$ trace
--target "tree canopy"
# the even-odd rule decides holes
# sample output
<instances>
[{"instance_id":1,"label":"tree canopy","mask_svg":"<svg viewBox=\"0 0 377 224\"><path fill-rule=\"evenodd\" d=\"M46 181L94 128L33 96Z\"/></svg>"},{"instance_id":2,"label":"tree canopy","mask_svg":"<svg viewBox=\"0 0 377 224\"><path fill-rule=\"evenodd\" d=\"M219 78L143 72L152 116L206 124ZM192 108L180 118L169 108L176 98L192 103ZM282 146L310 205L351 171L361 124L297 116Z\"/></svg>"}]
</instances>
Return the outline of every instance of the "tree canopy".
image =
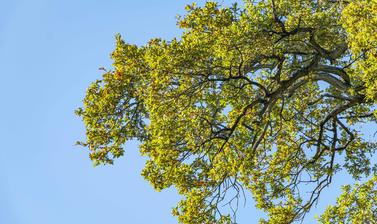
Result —
<instances>
[{"instance_id":1,"label":"tree canopy","mask_svg":"<svg viewBox=\"0 0 377 224\"><path fill-rule=\"evenodd\" d=\"M339 197L337 205L331 206L317 220L322 223L372 223L377 220L376 167L373 158L376 148L375 139L363 136L363 129L370 127L377 122L377 0L371 0L245 0L243 5L222 6L215 2L208 2L203 6L192 4L186 7L186 14L178 19L178 25L183 31L181 36L171 40L151 39L144 47L126 43L120 35L116 35L116 48L112 54L113 68L103 74L103 78L92 83L88 89L81 108L76 111L86 124L86 140L78 143L90 149L90 159L96 164L112 164L114 159L123 155L125 141L132 139L140 141L140 153L148 158L142 174L157 191L174 186L184 198L172 211L181 223L235 223L233 213L244 191L250 191L256 203L257 208L267 213L268 217L260 223L291 223L303 220L306 214L317 202L323 189L329 186L335 174L341 171L347 172L356 180L368 180L363 184L344 187L344 194ZM224 203L230 205L230 210L223 210Z\"/></svg>"}]
</instances>

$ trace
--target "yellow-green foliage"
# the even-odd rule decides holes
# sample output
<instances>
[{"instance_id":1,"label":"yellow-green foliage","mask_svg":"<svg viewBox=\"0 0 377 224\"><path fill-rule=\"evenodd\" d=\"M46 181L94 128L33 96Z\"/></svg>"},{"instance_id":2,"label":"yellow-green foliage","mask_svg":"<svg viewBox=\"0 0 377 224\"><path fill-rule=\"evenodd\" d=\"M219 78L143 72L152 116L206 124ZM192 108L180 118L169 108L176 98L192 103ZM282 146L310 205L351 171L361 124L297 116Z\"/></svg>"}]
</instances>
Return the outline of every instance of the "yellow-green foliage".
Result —
<instances>
[{"instance_id":1,"label":"yellow-green foliage","mask_svg":"<svg viewBox=\"0 0 377 224\"><path fill-rule=\"evenodd\" d=\"M318 220L320 223L327 224L338 223L342 224L353 223L353 224L370 223L372 224L377 222L377 177L373 176L370 180L362 184L357 184L353 189L350 185L343 186L343 192L341 196L337 199L337 205L328 207Z\"/></svg>"},{"instance_id":2,"label":"yellow-green foliage","mask_svg":"<svg viewBox=\"0 0 377 224\"><path fill-rule=\"evenodd\" d=\"M223 209L223 205L228 203L233 208L242 195L243 190L251 191L257 207L268 214L268 218L260 223L290 223L301 220L316 202L322 190L329 185L337 171L345 170L357 180L376 171L371 157L376 149L376 143L367 141L356 127L368 123L376 123L377 83L377 5L375 0L346 1L338 0L263 0L258 1L245 1L242 7L235 4L225 8L214 2L208 2L202 7L193 4L186 7L187 13L179 18L178 24L183 30L183 36L172 40L152 39L144 46L129 45L118 35L116 39L116 47L112 55L113 69L105 73L102 80L97 80L88 88L83 107L77 110L77 114L83 118L86 126L86 141L78 143L90 149L90 157L95 165L113 163L114 159L123 155L123 144L130 139L139 139L141 154L149 158L141 174L159 191L173 185L184 198L172 212L181 223L232 223L235 219L230 209ZM360 214L368 214L369 219L377 220L376 213L369 210L377 207L373 180L363 185L357 185L355 190L345 189L349 198L341 195L337 205L328 209L320 220L325 223L360 223Z\"/></svg>"},{"instance_id":3,"label":"yellow-green foliage","mask_svg":"<svg viewBox=\"0 0 377 224\"><path fill-rule=\"evenodd\" d=\"M363 60L358 60L354 73L355 78L362 82L366 86L365 93L370 100L376 100L377 88L377 21L377 0L358 0L347 5L343 12L342 19L343 25L349 36L348 43L355 59L362 56Z\"/></svg>"}]
</instances>

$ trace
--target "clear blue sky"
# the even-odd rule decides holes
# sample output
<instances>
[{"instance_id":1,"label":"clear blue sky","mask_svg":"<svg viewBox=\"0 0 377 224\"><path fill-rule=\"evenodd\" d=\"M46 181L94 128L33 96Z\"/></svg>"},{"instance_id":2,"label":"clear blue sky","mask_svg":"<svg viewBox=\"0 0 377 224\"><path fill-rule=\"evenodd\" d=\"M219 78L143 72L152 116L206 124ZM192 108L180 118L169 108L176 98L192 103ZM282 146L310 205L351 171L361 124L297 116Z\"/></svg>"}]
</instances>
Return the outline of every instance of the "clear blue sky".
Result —
<instances>
[{"instance_id":1,"label":"clear blue sky","mask_svg":"<svg viewBox=\"0 0 377 224\"><path fill-rule=\"evenodd\" d=\"M133 1L129 0L0 0L0 74L1 80L0 97L1 101L0 120L0 208L0 224L66 224L133 223L139 224L159 223L178 223L170 214L170 210L179 199L173 188L157 194L139 174L145 160L138 155L137 143L130 142L125 157L117 160L114 166L93 168L88 158L87 150L73 145L75 141L84 138L84 126L72 111L80 106L86 89L90 82L101 77L101 72L97 69L102 66L109 68L111 64L109 56L114 46L114 35L119 31L129 43L143 44L153 37L171 38L180 32L176 27L176 14L182 14L184 5L192 1L158 0ZM253 209L251 199L246 207L240 210L239 223L254 223L262 215ZM323 210L323 205L334 201L334 196L339 192L337 188L343 181L336 182L335 187L326 191L317 211Z\"/></svg>"}]
</instances>

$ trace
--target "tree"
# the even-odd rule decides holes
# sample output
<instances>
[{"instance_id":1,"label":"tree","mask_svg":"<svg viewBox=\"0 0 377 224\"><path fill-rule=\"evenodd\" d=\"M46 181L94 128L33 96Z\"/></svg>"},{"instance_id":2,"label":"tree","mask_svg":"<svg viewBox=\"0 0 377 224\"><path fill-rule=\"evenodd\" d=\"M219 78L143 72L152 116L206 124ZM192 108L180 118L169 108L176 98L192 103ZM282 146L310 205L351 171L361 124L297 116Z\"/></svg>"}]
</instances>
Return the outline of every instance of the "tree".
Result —
<instances>
[{"instance_id":1,"label":"tree","mask_svg":"<svg viewBox=\"0 0 377 224\"><path fill-rule=\"evenodd\" d=\"M240 6L223 7L214 2L207 2L202 8L194 4L186 6L187 14L179 19L178 24L183 30L182 36L171 40L151 39L148 44L139 47L125 42L120 35L116 36L116 47L112 55L114 69L105 73L102 80L97 80L88 88L83 107L77 110L77 114L83 118L86 126L86 141L78 143L90 149L90 157L94 164L112 164L114 159L123 155L123 144L131 138L140 141L141 154L149 158L141 174L159 191L173 185L184 198L173 211L180 223L231 223L233 219L232 212L224 211L220 206L227 203L234 209L244 190L250 191L255 199L257 208L268 213L268 219L260 223L290 223L302 220L305 215L318 200L323 189L329 186L335 174L344 170L357 180L372 177L366 184L357 185L353 191L350 185L344 188L346 196L339 197L338 205L330 207L318 220L323 223L342 223L353 220L353 223L370 223L377 219L376 172L376 167L371 158L376 149L375 139L366 140L360 127L375 124L377 117L377 2L373 0L350 1L346 0L267 0L249 1Z\"/></svg>"}]
</instances>

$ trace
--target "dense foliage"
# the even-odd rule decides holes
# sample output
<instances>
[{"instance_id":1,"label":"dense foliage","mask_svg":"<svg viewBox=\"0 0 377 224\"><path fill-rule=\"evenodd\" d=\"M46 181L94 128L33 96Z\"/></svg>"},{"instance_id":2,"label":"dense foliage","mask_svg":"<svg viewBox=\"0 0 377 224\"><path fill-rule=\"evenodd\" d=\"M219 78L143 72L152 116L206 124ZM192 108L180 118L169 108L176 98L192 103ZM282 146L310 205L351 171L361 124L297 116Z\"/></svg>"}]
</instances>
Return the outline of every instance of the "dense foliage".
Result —
<instances>
[{"instance_id":1,"label":"dense foliage","mask_svg":"<svg viewBox=\"0 0 377 224\"><path fill-rule=\"evenodd\" d=\"M377 101L377 0L344 1L340 0L262 0L257 1L247 1L240 7L235 4L229 7L222 7L214 2L207 2L202 8L194 4L186 6L187 13L179 19L178 24L183 30L182 37L170 40L152 39L143 47L126 43L118 34L116 38L116 48L112 54L114 69L105 73L102 80L97 80L88 88L83 107L77 110L77 114L83 118L86 126L86 141L78 143L89 148L90 156L95 165L113 163L113 159L123 155L123 144L130 139L139 139L141 154L149 158L142 173L157 191L174 186L184 198L173 211L180 223L234 223L233 213L244 190L251 191L257 207L268 214L268 218L260 223L289 223L300 221L317 201L323 189L328 186L337 172L344 170L357 180L371 178L368 182L352 187L344 187L345 194L338 199L338 205L329 207L318 221L325 223L371 223L376 219L376 167L371 159L376 149L376 143L363 135L362 128L373 127L377 119L376 105ZM221 208L226 203L232 210Z\"/></svg>"}]
</instances>

